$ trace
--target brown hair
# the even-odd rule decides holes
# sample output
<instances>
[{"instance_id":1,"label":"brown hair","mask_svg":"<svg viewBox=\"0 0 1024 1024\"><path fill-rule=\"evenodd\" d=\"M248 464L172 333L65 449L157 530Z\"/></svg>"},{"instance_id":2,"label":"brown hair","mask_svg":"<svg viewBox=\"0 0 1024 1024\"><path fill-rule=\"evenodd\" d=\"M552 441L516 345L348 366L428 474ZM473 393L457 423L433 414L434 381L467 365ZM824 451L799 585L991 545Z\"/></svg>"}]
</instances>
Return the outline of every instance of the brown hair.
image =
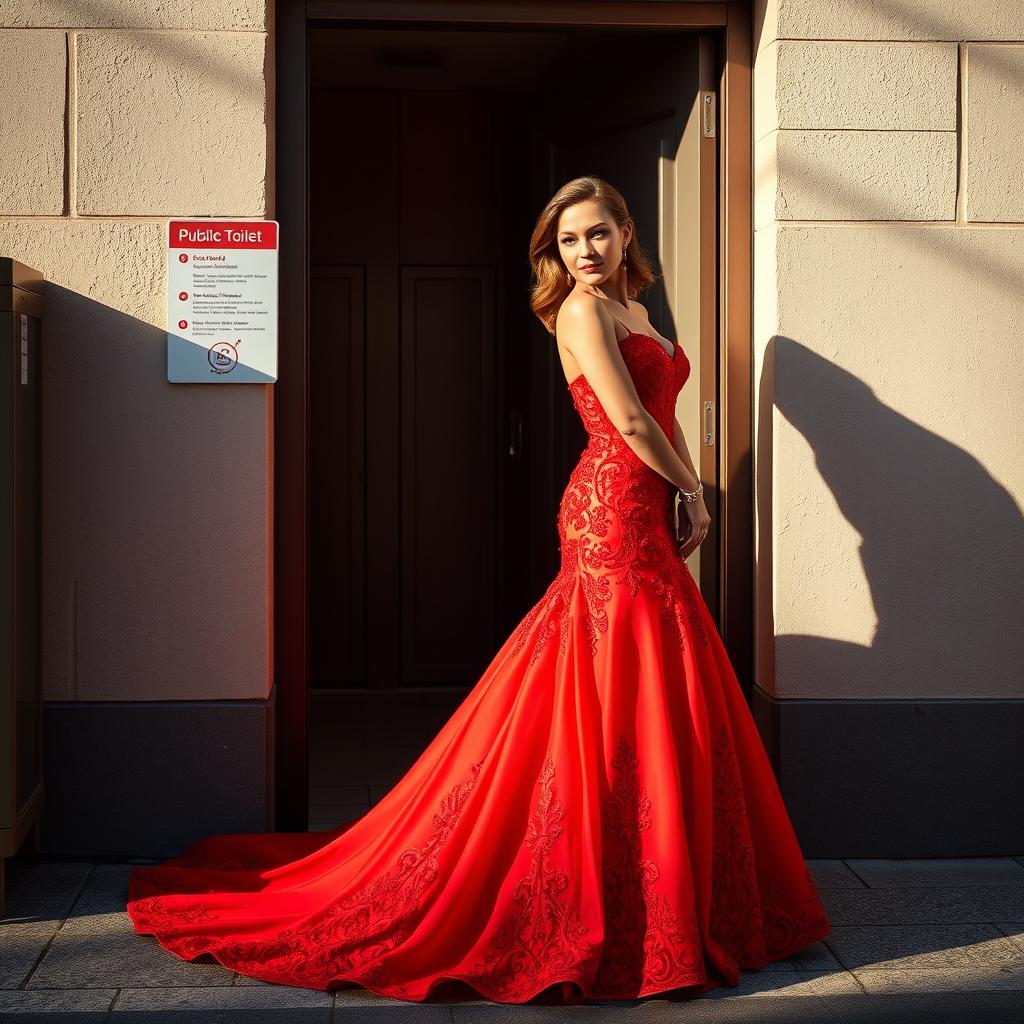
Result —
<instances>
[{"instance_id":1,"label":"brown hair","mask_svg":"<svg viewBox=\"0 0 1024 1024\"><path fill-rule=\"evenodd\" d=\"M559 308L572 287L567 282L567 270L558 250L556 235L559 219L565 209L583 201L594 199L600 203L621 229L632 219L621 193L605 180L592 176L582 176L565 183L549 201L538 218L529 243L529 260L534 279L529 306L551 335L555 334L555 321ZM659 275L654 272L648 255L640 244L634 222L634 230L627 246L627 297L634 298L652 285Z\"/></svg>"}]
</instances>

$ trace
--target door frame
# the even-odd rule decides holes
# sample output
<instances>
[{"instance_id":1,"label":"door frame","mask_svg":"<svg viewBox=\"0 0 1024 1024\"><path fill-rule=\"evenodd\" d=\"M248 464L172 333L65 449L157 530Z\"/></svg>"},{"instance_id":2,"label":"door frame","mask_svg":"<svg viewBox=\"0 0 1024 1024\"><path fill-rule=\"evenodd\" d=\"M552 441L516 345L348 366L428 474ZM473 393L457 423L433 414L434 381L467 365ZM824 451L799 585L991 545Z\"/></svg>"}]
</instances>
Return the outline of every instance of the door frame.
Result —
<instances>
[{"instance_id":1,"label":"door frame","mask_svg":"<svg viewBox=\"0 0 1024 1024\"><path fill-rule=\"evenodd\" d=\"M752 684L754 625L752 376L752 16L750 0L610 2L599 0L515 0L485 5L476 0L360 0L276 0L272 11L274 106L272 158L275 187L275 218L280 222L279 375L271 396L273 498L272 631L275 830L308 830L309 597L308 593L309 233L309 26L406 23L522 29L532 27L702 30L719 38L719 75L717 84L719 193L717 276L717 327L707 353L702 339L701 361L717 374L717 560L718 624L733 664L746 689ZM707 449L700 438L694 456L703 465Z\"/></svg>"}]
</instances>

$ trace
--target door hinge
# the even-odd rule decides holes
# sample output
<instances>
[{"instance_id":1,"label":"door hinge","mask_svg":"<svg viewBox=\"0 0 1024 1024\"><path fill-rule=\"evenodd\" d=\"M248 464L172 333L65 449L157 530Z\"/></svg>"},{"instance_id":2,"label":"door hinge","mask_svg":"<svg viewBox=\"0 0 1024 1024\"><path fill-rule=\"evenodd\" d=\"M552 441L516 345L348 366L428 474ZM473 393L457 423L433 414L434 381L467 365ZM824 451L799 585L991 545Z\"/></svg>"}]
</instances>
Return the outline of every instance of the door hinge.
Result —
<instances>
[{"instance_id":1,"label":"door hinge","mask_svg":"<svg viewBox=\"0 0 1024 1024\"><path fill-rule=\"evenodd\" d=\"M715 93L711 91L703 91L701 95L703 136L707 138L711 138L715 137L716 133L715 127L716 123L716 102Z\"/></svg>"},{"instance_id":2,"label":"door hinge","mask_svg":"<svg viewBox=\"0 0 1024 1024\"><path fill-rule=\"evenodd\" d=\"M703 413L704 411L704 422L703 441L706 446L714 446L714 417L713 402L709 400L704 402Z\"/></svg>"}]
</instances>

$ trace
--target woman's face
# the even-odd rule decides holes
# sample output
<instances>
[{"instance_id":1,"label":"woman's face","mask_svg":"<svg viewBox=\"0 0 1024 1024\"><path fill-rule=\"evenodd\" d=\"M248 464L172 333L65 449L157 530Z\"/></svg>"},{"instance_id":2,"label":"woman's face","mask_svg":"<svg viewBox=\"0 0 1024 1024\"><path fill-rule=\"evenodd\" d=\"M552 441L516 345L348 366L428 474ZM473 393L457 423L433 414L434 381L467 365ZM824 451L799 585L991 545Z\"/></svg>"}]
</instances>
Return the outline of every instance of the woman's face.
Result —
<instances>
[{"instance_id":1,"label":"woman's face","mask_svg":"<svg viewBox=\"0 0 1024 1024\"><path fill-rule=\"evenodd\" d=\"M630 224L621 230L604 207L596 200L586 200L565 209L559 217L557 239L560 254L569 272L576 280L586 284L599 284L612 276L621 266L623 249L628 243L631 232Z\"/></svg>"}]
</instances>

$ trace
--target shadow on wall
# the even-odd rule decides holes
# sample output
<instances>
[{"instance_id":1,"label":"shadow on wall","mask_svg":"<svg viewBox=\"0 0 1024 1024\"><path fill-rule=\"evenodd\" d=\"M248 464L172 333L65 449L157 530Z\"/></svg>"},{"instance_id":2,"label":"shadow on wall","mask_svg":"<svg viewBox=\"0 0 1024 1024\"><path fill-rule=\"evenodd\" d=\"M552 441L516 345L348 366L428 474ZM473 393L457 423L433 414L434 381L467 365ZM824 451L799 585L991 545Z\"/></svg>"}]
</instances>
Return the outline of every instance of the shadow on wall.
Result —
<instances>
[{"instance_id":1,"label":"shadow on wall","mask_svg":"<svg viewBox=\"0 0 1024 1024\"><path fill-rule=\"evenodd\" d=\"M43 538L41 581L42 673L46 700L263 700L269 687L266 668L267 558L266 448L244 439L266 436L266 388L167 382L166 330L47 280L42 364ZM217 680L217 694L209 693L210 680Z\"/></svg>"},{"instance_id":2,"label":"shadow on wall","mask_svg":"<svg viewBox=\"0 0 1024 1024\"><path fill-rule=\"evenodd\" d=\"M1007 677L1024 662L1024 632L1020 625L1024 601L1024 518L1012 495L968 452L916 424L880 401L861 380L791 338L775 335L767 347L761 383L761 451L771 453L772 405L801 433L815 454L816 466L846 519L861 536L860 556L879 624L870 647L816 636L782 635L775 638L776 660L790 678L833 678L871 683L864 688L897 696L910 687L921 693L930 680L964 680L956 689L972 699L1006 695L1016 681ZM761 547L757 557L769 556L771 510L759 507ZM770 502L770 459L762 459L759 494ZM781 379L776 374L777 364L786 367Z\"/></svg>"}]
</instances>

